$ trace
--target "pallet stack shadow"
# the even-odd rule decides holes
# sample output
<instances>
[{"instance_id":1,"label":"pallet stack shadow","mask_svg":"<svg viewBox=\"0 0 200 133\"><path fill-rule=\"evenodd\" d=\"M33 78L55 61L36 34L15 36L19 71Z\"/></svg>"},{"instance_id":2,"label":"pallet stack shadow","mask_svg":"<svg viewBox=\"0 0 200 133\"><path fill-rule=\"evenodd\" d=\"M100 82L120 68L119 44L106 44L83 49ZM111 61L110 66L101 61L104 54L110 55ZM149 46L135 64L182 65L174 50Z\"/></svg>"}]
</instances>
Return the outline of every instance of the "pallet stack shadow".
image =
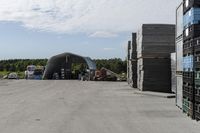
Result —
<instances>
[{"instance_id":1,"label":"pallet stack shadow","mask_svg":"<svg viewBox=\"0 0 200 133\"><path fill-rule=\"evenodd\" d=\"M175 25L163 24L144 24L137 34L137 47L138 69L137 71L138 75L138 88L143 91L148 91L167 92L171 92L171 68L170 53L176 52L175 51Z\"/></svg>"},{"instance_id":2,"label":"pallet stack shadow","mask_svg":"<svg viewBox=\"0 0 200 133\"><path fill-rule=\"evenodd\" d=\"M183 0L183 29L184 27L183 34L183 112L185 113L193 119L200 120L200 79L200 75L199 77L200 71L199 59L200 51L200 0Z\"/></svg>"},{"instance_id":3,"label":"pallet stack shadow","mask_svg":"<svg viewBox=\"0 0 200 133\"><path fill-rule=\"evenodd\" d=\"M137 59L136 46L137 48L136 43L136 33L132 33L132 41L129 41L128 44L128 55L127 68L128 66L127 71L127 73L128 77L127 77L129 85L134 88L137 88Z\"/></svg>"}]
</instances>

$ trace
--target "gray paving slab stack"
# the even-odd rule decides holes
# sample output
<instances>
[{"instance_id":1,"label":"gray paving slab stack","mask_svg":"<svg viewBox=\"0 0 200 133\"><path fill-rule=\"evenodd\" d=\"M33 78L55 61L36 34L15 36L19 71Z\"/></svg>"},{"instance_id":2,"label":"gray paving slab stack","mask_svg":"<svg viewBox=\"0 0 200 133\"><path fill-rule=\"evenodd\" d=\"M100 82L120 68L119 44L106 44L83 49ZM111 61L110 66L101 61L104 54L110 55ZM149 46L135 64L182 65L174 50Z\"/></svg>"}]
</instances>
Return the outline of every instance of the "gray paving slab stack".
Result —
<instances>
[{"instance_id":1,"label":"gray paving slab stack","mask_svg":"<svg viewBox=\"0 0 200 133\"><path fill-rule=\"evenodd\" d=\"M136 43L136 33L132 33L132 41L129 41L128 44L129 48L128 49L128 59L127 64L128 62L128 67L127 71L129 79L128 78L128 82L130 85L131 86L135 88L137 88L137 59L136 46L137 48Z\"/></svg>"},{"instance_id":2,"label":"gray paving slab stack","mask_svg":"<svg viewBox=\"0 0 200 133\"><path fill-rule=\"evenodd\" d=\"M137 38L138 36L137 41L138 44L137 49L137 56L138 58L153 57L153 58L158 57L164 57L169 58L169 53L174 52L175 50L175 42L174 44L175 36L175 25L165 24L143 24L141 29L138 31Z\"/></svg>"},{"instance_id":3,"label":"gray paving slab stack","mask_svg":"<svg viewBox=\"0 0 200 133\"><path fill-rule=\"evenodd\" d=\"M137 71L138 79L137 83L140 90L145 91L169 92L171 92L171 64L170 53L176 52L175 51L175 25L167 24L144 24L137 34L137 49L138 67Z\"/></svg>"},{"instance_id":4,"label":"gray paving slab stack","mask_svg":"<svg viewBox=\"0 0 200 133\"><path fill-rule=\"evenodd\" d=\"M170 62L170 58L142 58L138 59L138 88L143 91L148 91L165 92L171 92L171 75Z\"/></svg>"},{"instance_id":5,"label":"gray paving slab stack","mask_svg":"<svg viewBox=\"0 0 200 133\"><path fill-rule=\"evenodd\" d=\"M128 41L127 50L127 81L129 85L131 81L130 82L131 78L130 75L130 71L131 65L129 59L130 61L130 53L131 45L131 41Z\"/></svg>"}]
</instances>

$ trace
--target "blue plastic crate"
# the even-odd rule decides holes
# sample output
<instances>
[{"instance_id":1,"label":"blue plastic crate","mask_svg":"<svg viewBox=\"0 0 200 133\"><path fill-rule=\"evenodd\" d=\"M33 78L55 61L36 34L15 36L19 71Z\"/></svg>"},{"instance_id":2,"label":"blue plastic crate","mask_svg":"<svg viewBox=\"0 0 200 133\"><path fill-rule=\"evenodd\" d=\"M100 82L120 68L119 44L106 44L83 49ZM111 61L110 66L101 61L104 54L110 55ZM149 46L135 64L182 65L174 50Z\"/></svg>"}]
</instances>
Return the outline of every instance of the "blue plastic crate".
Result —
<instances>
[{"instance_id":1,"label":"blue plastic crate","mask_svg":"<svg viewBox=\"0 0 200 133\"><path fill-rule=\"evenodd\" d=\"M183 19L183 23L184 29L185 29L190 26L194 24L200 24L200 8L192 8L184 15Z\"/></svg>"},{"instance_id":2,"label":"blue plastic crate","mask_svg":"<svg viewBox=\"0 0 200 133\"><path fill-rule=\"evenodd\" d=\"M193 71L194 65L194 60L193 62L194 56L192 55L188 56L183 57L183 67L184 71L189 72Z\"/></svg>"}]
</instances>

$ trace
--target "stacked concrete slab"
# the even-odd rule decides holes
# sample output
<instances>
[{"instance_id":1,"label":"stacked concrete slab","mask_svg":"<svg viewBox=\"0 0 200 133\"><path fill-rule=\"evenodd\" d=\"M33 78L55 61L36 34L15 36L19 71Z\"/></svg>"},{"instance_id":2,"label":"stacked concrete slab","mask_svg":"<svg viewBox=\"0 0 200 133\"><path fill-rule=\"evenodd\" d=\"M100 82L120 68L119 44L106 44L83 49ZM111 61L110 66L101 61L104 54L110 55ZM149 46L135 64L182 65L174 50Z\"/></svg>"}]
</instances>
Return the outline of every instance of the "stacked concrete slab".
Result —
<instances>
[{"instance_id":1,"label":"stacked concrete slab","mask_svg":"<svg viewBox=\"0 0 200 133\"><path fill-rule=\"evenodd\" d=\"M136 47L137 49L136 42L136 33L132 33L132 41L129 41L128 44L128 59L127 63L129 64L127 64L128 68L127 70L128 76L128 82L130 85L131 86L135 88L137 88L137 58Z\"/></svg>"},{"instance_id":2,"label":"stacked concrete slab","mask_svg":"<svg viewBox=\"0 0 200 133\"><path fill-rule=\"evenodd\" d=\"M137 37L138 45L137 52L137 56L138 58L153 57L151 58L160 57L165 57L169 58L169 53L173 51L175 51L175 42L174 44L175 36L175 25L159 24L144 24L140 30L138 32Z\"/></svg>"},{"instance_id":3,"label":"stacked concrete slab","mask_svg":"<svg viewBox=\"0 0 200 133\"><path fill-rule=\"evenodd\" d=\"M143 91L148 91L167 92L171 92L171 68L170 53L176 52L175 51L175 25L163 24L144 24L137 34L137 51L138 67L137 71L138 79L138 88Z\"/></svg>"},{"instance_id":4,"label":"stacked concrete slab","mask_svg":"<svg viewBox=\"0 0 200 133\"><path fill-rule=\"evenodd\" d=\"M131 47L131 41L128 41L127 50L127 81L129 85L131 82L131 74L130 73L132 72L130 71L132 66L131 67L130 61Z\"/></svg>"}]
</instances>

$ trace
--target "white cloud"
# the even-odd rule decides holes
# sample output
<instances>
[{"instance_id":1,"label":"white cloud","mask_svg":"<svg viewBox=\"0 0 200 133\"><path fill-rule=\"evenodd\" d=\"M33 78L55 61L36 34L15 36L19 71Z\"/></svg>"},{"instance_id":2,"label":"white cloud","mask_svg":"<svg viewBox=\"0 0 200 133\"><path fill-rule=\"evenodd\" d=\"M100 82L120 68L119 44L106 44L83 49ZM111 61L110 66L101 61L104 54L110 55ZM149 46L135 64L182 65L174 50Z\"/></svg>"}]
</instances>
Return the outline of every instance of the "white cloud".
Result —
<instances>
[{"instance_id":1,"label":"white cloud","mask_svg":"<svg viewBox=\"0 0 200 133\"><path fill-rule=\"evenodd\" d=\"M20 22L26 27L32 29L36 29L44 31L51 31L61 33L75 33L80 32L89 34L94 33L93 36L108 36L113 37L112 33L116 33L120 32L137 30L139 25L143 23L175 23L175 9L178 5L181 0L176 1L172 0L0 0L0 21L9 21ZM105 31L103 32L96 32L98 31Z\"/></svg>"},{"instance_id":2,"label":"white cloud","mask_svg":"<svg viewBox=\"0 0 200 133\"><path fill-rule=\"evenodd\" d=\"M103 31L98 31L96 32L91 34L90 37L103 38L111 38L119 36L118 35L114 33Z\"/></svg>"}]
</instances>

